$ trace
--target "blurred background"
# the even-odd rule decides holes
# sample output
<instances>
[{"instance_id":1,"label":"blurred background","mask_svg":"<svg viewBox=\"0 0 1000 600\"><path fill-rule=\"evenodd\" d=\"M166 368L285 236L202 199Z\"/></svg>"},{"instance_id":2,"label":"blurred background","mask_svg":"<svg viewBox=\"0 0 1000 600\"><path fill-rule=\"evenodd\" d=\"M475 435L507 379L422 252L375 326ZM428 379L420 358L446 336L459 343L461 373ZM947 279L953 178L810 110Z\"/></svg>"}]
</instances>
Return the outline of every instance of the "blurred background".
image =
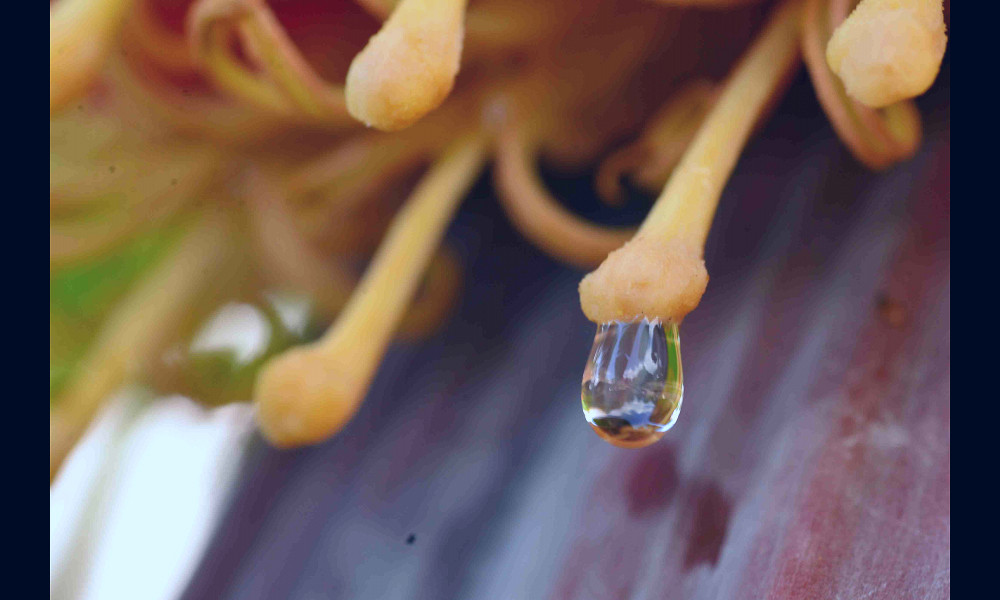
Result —
<instances>
[{"instance_id":1,"label":"blurred background","mask_svg":"<svg viewBox=\"0 0 1000 600\"><path fill-rule=\"evenodd\" d=\"M679 421L661 442L637 451L612 447L593 434L580 412L580 379L595 329L580 313L577 286L583 273L555 264L511 230L492 194L487 173L464 202L447 236L459 253L467 277L458 307L441 332L425 342L396 344L383 362L360 413L334 440L294 452L274 450L255 433L249 407L241 404L207 410L179 396L151 401L141 389L125 391L108 406L67 461L50 494L50 596L56 599L459 598L950 598L950 73L947 59L936 84L918 103L924 116L925 140L915 159L876 175L859 165L835 138L803 71L767 125L751 142L722 198L705 257L712 280L702 303L681 327L687 394ZM605 222L638 223L649 199L633 198L625 212L603 208L592 192L592 173L546 172L547 181L577 212Z\"/></svg>"}]
</instances>

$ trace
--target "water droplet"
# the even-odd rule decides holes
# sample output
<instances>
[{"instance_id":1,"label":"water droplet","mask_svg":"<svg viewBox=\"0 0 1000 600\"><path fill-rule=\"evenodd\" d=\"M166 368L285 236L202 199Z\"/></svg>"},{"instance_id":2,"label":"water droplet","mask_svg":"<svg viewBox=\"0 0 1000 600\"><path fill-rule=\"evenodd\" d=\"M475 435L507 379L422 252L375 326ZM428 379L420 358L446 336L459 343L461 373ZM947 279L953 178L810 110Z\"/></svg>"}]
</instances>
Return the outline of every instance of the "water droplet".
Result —
<instances>
[{"instance_id":1,"label":"water droplet","mask_svg":"<svg viewBox=\"0 0 1000 600\"><path fill-rule=\"evenodd\" d=\"M582 401L585 417L598 434L613 445L631 448L643 447L659 440L674 424L680 412L683 396L683 379L680 351L679 327L673 323L662 324L658 319L651 320L644 319L627 322L615 321L601 324L598 328L582 382Z\"/></svg>"}]
</instances>

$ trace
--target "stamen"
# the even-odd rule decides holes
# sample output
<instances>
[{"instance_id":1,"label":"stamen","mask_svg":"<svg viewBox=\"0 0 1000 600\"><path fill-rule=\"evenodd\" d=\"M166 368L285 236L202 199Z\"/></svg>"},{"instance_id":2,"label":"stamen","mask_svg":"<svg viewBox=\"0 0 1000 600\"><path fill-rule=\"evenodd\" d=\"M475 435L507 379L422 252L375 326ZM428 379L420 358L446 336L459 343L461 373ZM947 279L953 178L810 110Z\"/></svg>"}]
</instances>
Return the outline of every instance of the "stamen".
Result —
<instances>
[{"instance_id":1,"label":"stamen","mask_svg":"<svg viewBox=\"0 0 1000 600\"><path fill-rule=\"evenodd\" d=\"M855 157L871 169L880 170L913 156L921 138L921 128L919 112L911 101L905 100L876 111L849 97L842 83L831 70L826 61L825 49L834 26L846 17L847 5L843 0L807 0L802 23L803 31L802 46L803 56L819 100L838 135Z\"/></svg>"},{"instance_id":2,"label":"stamen","mask_svg":"<svg viewBox=\"0 0 1000 600\"><path fill-rule=\"evenodd\" d=\"M410 199L398 214L360 284L336 322L318 343L289 351L268 363L258 377L255 393L258 423L262 432L275 445L285 447L319 442L339 431L356 412L403 314L414 295L427 265L461 199L473 182L485 160L486 141L479 135L460 139L445 152L419 184Z\"/></svg>"},{"instance_id":3,"label":"stamen","mask_svg":"<svg viewBox=\"0 0 1000 600\"><path fill-rule=\"evenodd\" d=\"M797 66L801 0L786 0L778 8L729 78L720 95L634 239L610 254L597 270L586 276L580 284L581 305L587 318L599 324L580 389L585 417L598 434L612 444L632 448L643 447L659 440L678 418L684 392L678 327L684 316L698 305L709 279L702 257L705 242L721 193L751 132Z\"/></svg>"},{"instance_id":4,"label":"stamen","mask_svg":"<svg viewBox=\"0 0 1000 600\"><path fill-rule=\"evenodd\" d=\"M762 113L798 63L798 25L801 3L796 0L786 0L775 10L768 23L728 79L718 99L634 239L608 256L599 268L584 278L580 285L581 304L587 317L597 323L644 318L678 322L697 305L708 281L702 257L704 245L722 191L750 134Z\"/></svg>"},{"instance_id":5,"label":"stamen","mask_svg":"<svg viewBox=\"0 0 1000 600\"><path fill-rule=\"evenodd\" d=\"M826 48L827 64L843 83L848 94L870 108L881 108L922 94L930 87L937 75L944 55L947 38L945 31L942 0L912 0L905 2L894 0L862 0L845 20L837 26ZM836 4L846 9L847 4L839 0Z\"/></svg>"},{"instance_id":6,"label":"stamen","mask_svg":"<svg viewBox=\"0 0 1000 600\"><path fill-rule=\"evenodd\" d=\"M367 125L383 131L392 131L406 128L440 105L450 92L458 72L464 33L463 21L465 14L466 0L401 0L381 29L355 58L348 72L346 85L347 107L352 116Z\"/></svg>"}]
</instances>

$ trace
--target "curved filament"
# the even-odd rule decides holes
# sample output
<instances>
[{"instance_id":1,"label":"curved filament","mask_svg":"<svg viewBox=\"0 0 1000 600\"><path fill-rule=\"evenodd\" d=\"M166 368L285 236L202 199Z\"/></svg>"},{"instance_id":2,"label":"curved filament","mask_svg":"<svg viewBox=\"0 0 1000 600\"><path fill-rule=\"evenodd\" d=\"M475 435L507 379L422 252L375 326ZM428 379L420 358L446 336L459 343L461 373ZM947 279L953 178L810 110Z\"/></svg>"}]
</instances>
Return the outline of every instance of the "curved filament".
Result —
<instances>
[{"instance_id":1,"label":"curved filament","mask_svg":"<svg viewBox=\"0 0 1000 600\"><path fill-rule=\"evenodd\" d=\"M163 70L175 74L191 74L197 71L198 66L192 55L187 39L180 33L175 32L165 25L155 13L149 0L138 0L123 29L123 46L141 53Z\"/></svg>"},{"instance_id":2,"label":"curved filament","mask_svg":"<svg viewBox=\"0 0 1000 600\"><path fill-rule=\"evenodd\" d=\"M205 93L194 93L171 84L157 71L155 66L130 53L125 61L112 61L108 74L111 82L124 100L129 102L144 115L151 115L178 133L204 138L223 145L238 145L259 141L275 134L280 126L278 120L261 114L259 110Z\"/></svg>"},{"instance_id":3,"label":"curved filament","mask_svg":"<svg viewBox=\"0 0 1000 600\"><path fill-rule=\"evenodd\" d=\"M537 148L519 126L510 124L501 130L497 139L495 180L500 201L515 227L536 246L556 259L581 267L591 267L600 263L608 253L624 244L634 233L635 229L605 227L588 222L567 210L548 192L536 171Z\"/></svg>"},{"instance_id":4,"label":"curved filament","mask_svg":"<svg viewBox=\"0 0 1000 600\"><path fill-rule=\"evenodd\" d=\"M620 205L623 199L621 178L629 175L633 181L647 191L654 193L662 189L675 166L695 135L701 123L714 101L715 85L708 81L697 81L686 86L671 97L655 116L650 119L639 139L607 157L599 167L595 181L597 191L603 200L610 205Z\"/></svg>"},{"instance_id":5,"label":"curved filament","mask_svg":"<svg viewBox=\"0 0 1000 600\"><path fill-rule=\"evenodd\" d=\"M189 13L188 30L194 54L204 66L208 76L219 88L254 106L286 117L333 126L343 126L353 123L346 111L343 88L324 81L309 64L296 47L270 9L263 0L199 0ZM241 41L251 63L258 70L252 70L244 59L234 53L232 42L237 39Z\"/></svg>"},{"instance_id":6,"label":"curved filament","mask_svg":"<svg viewBox=\"0 0 1000 600\"><path fill-rule=\"evenodd\" d=\"M807 0L802 23L803 31L802 44L803 56L819 100L839 137L855 157L871 169L880 170L911 157L919 144L921 137L921 125L919 113L911 100L903 101L878 110L874 110L849 97L843 85L827 65L825 48L835 27L846 18L850 0Z\"/></svg>"}]
</instances>

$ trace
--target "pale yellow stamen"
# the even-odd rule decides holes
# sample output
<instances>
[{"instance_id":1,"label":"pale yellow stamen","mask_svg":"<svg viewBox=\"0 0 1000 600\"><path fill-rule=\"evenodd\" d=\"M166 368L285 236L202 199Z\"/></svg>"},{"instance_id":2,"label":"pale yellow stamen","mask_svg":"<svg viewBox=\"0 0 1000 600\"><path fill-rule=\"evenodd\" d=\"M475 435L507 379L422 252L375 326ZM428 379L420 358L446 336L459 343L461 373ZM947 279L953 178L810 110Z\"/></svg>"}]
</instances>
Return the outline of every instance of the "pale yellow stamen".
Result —
<instances>
[{"instance_id":1,"label":"pale yellow stamen","mask_svg":"<svg viewBox=\"0 0 1000 600\"><path fill-rule=\"evenodd\" d=\"M289 350L265 365L257 380L254 397L257 408L257 420L262 433L278 447L294 446L322 441L339 431L355 413L364 397L380 361L420 283L424 272L459 202L473 182L485 160L486 141L478 135L456 141L434 165L397 215L357 289L336 322L318 343Z\"/></svg>"},{"instance_id":2,"label":"pale yellow stamen","mask_svg":"<svg viewBox=\"0 0 1000 600\"><path fill-rule=\"evenodd\" d=\"M944 21L942 0L862 0L855 9L834 32L826 48L826 59L831 69L842 81L848 94L868 107L881 108L924 93L934 81L940 68L947 40Z\"/></svg>"},{"instance_id":3,"label":"pale yellow stamen","mask_svg":"<svg viewBox=\"0 0 1000 600\"><path fill-rule=\"evenodd\" d=\"M697 305L709 279L702 258L704 244L722 191L748 138L761 115L798 63L800 0L788 0L776 9L770 20L731 75L720 96L634 239L609 255L599 268L584 278L580 285L581 304L586 317L597 323L641 317L678 321Z\"/></svg>"},{"instance_id":4,"label":"pale yellow stamen","mask_svg":"<svg viewBox=\"0 0 1000 600\"><path fill-rule=\"evenodd\" d=\"M411 125L443 102L450 92L459 69L464 32L465 0L401 0L381 29L352 62L346 80L347 108L351 115L368 126L385 131L399 130Z\"/></svg>"}]
</instances>

